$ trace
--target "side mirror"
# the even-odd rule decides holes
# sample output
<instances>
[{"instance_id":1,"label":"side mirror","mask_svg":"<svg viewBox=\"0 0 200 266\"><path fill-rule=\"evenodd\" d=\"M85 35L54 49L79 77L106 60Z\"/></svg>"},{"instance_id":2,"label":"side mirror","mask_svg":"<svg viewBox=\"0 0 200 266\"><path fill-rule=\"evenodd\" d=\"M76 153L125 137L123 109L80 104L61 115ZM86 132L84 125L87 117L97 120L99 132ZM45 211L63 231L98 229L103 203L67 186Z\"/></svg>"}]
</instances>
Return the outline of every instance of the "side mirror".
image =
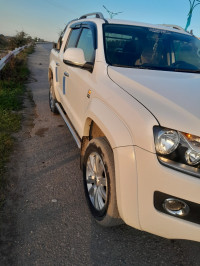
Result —
<instances>
[{"instance_id":1,"label":"side mirror","mask_svg":"<svg viewBox=\"0 0 200 266\"><path fill-rule=\"evenodd\" d=\"M83 50L79 48L69 48L65 51L63 59L63 62L69 65L75 66L82 67L84 66L86 62Z\"/></svg>"},{"instance_id":2,"label":"side mirror","mask_svg":"<svg viewBox=\"0 0 200 266\"><path fill-rule=\"evenodd\" d=\"M92 72L94 67L94 64L89 62L86 62L83 50L79 48L68 48L65 52L63 58L63 62L68 65L81 68L90 71L88 72Z\"/></svg>"}]
</instances>

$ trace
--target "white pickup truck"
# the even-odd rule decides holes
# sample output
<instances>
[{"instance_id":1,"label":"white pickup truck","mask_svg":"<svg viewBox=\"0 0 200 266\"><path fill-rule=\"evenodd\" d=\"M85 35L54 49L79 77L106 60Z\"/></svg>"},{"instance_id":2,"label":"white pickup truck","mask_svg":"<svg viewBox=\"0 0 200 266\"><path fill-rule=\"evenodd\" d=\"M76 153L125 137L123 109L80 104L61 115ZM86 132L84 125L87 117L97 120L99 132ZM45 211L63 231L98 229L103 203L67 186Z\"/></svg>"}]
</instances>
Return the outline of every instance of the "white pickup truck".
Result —
<instances>
[{"instance_id":1,"label":"white pickup truck","mask_svg":"<svg viewBox=\"0 0 200 266\"><path fill-rule=\"evenodd\" d=\"M200 63L200 40L179 27L172 25L154 25L116 20L106 20L101 13L91 13L72 21L67 25L60 38L56 48L51 50L49 69L49 79L50 85L49 98L50 108L53 113L59 112L68 126L80 150L81 163L86 197L90 210L96 221L105 226L117 225L123 221L132 227L168 238L186 239L200 241Z\"/></svg>"}]
</instances>

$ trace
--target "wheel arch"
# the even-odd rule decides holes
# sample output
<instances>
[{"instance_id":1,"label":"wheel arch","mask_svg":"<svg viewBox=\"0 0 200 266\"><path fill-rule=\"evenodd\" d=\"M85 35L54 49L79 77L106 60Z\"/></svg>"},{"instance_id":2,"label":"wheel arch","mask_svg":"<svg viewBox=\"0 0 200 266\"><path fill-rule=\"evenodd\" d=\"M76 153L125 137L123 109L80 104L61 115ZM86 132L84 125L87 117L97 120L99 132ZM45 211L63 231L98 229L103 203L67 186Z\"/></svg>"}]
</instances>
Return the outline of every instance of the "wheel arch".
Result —
<instances>
[{"instance_id":1,"label":"wheel arch","mask_svg":"<svg viewBox=\"0 0 200 266\"><path fill-rule=\"evenodd\" d=\"M85 118L85 122L83 128L82 140L81 145L81 168L82 170L83 157L89 141L93 138L102 137L106 138L107 141L111 148L112 149L116 148L116 147L133 145L132 139L128 129L126 126L115 113L100 100L98 99L94 99L90 105Z\"/></svg>"},{"instance_id":2,"label":"wheel arch","mask_svg":"<svg viewBox=\"0 0 200 266\"><path fill-rule=\"evenodd\" d=\"M93 134L98 137L105 136L107 139L112 149L116 148L116 147L133 145L133 143L131 135L128 128L125 123L121 120L113 110L106 105L101 100L96 98L91 103L86 114L85 123L84 122L83 132L83 136L91 137L92 133L91 128L95 129L95 133L93 130Z\"/></svg>"},{"instance_id":3,"label":"wheel arch","mask_svg":"<svg viewBox=\"0 0 200 266\"><path fill-rule=\"evenodd\" d=\"M52 78L53 81L54 91L56 98L57 101L60 102L60 96L58 92L58 83L56 79L56 66L55 62L51 62L50 66L49 64L48 75L48 79L49 83Z\"/></svg>"},{"instance_id":4,"label":"wheel arch","mask_svg":"<svg viewBox=\"0 0 200 266\"><path fill-rule=\"evenodd\" d=\"M53 72L51 68L49 68L48 71L48 80L49 82L52 78L53 80Z\"/></svg>"}]
</instances>

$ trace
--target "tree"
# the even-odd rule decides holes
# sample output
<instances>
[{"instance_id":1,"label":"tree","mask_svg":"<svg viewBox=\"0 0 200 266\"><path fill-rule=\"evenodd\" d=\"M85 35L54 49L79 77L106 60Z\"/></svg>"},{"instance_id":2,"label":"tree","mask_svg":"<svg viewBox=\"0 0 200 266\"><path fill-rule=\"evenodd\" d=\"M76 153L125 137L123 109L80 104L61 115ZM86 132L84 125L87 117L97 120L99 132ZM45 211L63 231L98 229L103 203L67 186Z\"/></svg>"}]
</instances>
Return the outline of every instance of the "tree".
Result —
<instances>
[{"instance_id":1,"label":"tree","mask_svg":"<svg viewBox=\"0 0 200 266\"><path fill-rule=\"evenodd\" d=\"M32 38L27 34L23 31L19 32L15 35L15 36L11 38L9 45L9 49L12 50L18 47L24 46L25 45L32 41Z\"/></svg>"},{"instance_id":2,"label":"tree","mask_svg":"<svg viewBox=\"0 0 200 266\"><path fill-rule=\"evenodd\" d=\"M190 9L188 15L187 21L185 29L187 31L188 28L191 22L191 20L194 8L200 4L200 0L189 0L190 4Z\"/></svg>"},{"instance_id":3,"label":"tree","mask_svg":"<svg viewBox=\"0 0 200 266\"><path fill-rule=\"evenodd\" d=\"M6 39L5 36L1 34L0 35L0 49L5 49L7 47L8 43L7 37Z\"/></svg>"}]
</instances>

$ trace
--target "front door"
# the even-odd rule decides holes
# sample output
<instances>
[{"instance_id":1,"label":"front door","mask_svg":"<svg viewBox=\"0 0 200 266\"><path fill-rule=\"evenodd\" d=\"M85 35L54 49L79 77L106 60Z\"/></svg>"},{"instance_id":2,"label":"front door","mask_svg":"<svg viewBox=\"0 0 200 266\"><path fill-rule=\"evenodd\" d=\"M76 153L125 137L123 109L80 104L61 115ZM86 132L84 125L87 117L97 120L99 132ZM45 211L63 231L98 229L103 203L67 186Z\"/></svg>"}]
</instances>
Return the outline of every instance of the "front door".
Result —
<instances>
[{"instance_id":1,"label":"front door","mask_svg":"<svg viewBox=\"0 0 200 266\"><path fill-rule=\"evenodd\" d=\"M90 101L90 98L88 92L93 90L95 80L94 82L93 74L86 70L80 68L67 65L63 63L62 64L66 65L62 67L63 71L62 79L63 99L63 105L66 110L69 117L78 134L81 136L83 132L83 120L88 106ZM81 48L84 53L86 62L94 63L95 52L94 45L93 37L93 33L91 29L84 26L80 30L80 34L74 47ZM77 31L77 29L72 29L72 31L65 49L72 47L70 40L71 36L75 36L74 30Z\"/></svg>"}]
</instances>

